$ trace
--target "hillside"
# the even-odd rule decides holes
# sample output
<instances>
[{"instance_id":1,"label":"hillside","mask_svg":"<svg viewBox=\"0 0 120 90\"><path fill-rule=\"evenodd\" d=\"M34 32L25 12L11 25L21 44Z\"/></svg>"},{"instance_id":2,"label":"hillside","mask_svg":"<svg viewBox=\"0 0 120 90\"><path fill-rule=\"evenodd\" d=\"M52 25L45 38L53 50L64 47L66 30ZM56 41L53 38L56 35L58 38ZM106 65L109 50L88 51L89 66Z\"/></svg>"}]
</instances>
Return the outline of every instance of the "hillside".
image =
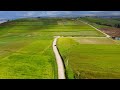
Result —
<instances>
[{"instance_id":1,"label":"hillside","mask_svg":"<svg viewBox=\"0 0 120 90\"><path fill-rule=\"evenodd\" d=\"M116 37L120 37L120 18L103 18L89 17L83 17L85 18L81 18L79 19L87 22L91 24L99 29L109 35L114 38Z\"/></svg>"},{"instance_id":2,"label":"hillside","mask_svg":"<svg viewBox=\"0 0 120 90\"><path fill-rule=\"evenodd\" d=\"M81 36L94 37L92 36L101 37L106 36L104 35L98 31L97 31L93 28L79 21L63 18L65 19L53 18L26 18L22 19L18 19L0 24L0 78L31 78L48 79L52 79L57 78L57 67L56 62L52 48L52 43L55 35L56 36L77 36L77 37Z\"/></svg>"}]
</instances>

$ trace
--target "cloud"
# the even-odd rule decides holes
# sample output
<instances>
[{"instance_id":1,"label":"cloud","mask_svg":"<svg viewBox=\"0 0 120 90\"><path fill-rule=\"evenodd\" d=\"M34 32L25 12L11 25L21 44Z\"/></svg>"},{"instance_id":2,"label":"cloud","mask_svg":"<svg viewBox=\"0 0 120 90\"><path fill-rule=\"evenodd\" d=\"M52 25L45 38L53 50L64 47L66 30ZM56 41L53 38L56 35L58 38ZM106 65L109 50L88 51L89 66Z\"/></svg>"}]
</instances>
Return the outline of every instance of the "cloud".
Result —
<instances>
[{"instance_id":1,"label":"cloud","mask_svg":"<svg viewBox=\"0 0 120 90\"><path fill-rule=\"evenodd\" d=\"M101 12L105 12L103 11L87 11L89 12L96 13Z\"/></svg>"},{"instance_id":2,"label":"cloud","mask_svg":"<svg viewBox=\"0 0 120 90\"><path fill-rule=\"evenodd\" d=\"M81 14L83 15L79 15L82 16L97 16L94 14Z\"/></svg>"},{"instance_id":3,"label":"cloud","mask_svg":"<svg viewBox=\"0 0 120 90\"><path fill-rule=\"evenodd\" d=\"M110 14L115 15L117 16L120 15L120 12L115 12Z\"/></svg>"},{"instance_id":4,"label":"cloud","mask_svg":"<svg viewBox=\"0 0 120 90\"><path fill-rule=\"evenodd\" d=\"M28 11L30 12L26 12L24 15L24 16L29 17L34 17L43 16L54 17L58 16L62 17L66 16L70 17L68 16L95 16L94 12L93 14L92 11L88 13L89 12L83 11Z\"/></svg>"},{"instance_id":5,"label":"cloud","mask_svg":"<svg viewBox=\"0 0 120 90\"><path fill-rule=\"evenodd\" d=\"M31 11L27 12L23 15L27 17L38 16L48 16L52 17L62 15L67 15L71 14L71 11Z\"/></svg>"},{"instance_id":6,"label":"cloud","mask_svg":"<svg viewBox=\"0 0 120 90\"><path fill-rule=\"evenodd\" d=\"M17 18L32 17L44 17L42 16L47 17L58 17L56 16L61 17L69 17L73 16L71 17L78 16L110 16L111 15L116 16L120 16L120 11L0 11L0 18L5 18L10 19Z\"/></svg>"},{"instance_id":7,"label":"cloud","mask_svg":"<svg viewBox=\"0 0 120 90\"><path fill-rule=\"evenodd\" d=\"M120 15L120 11L105 11L101 12L95 13L96 15L101 16L119 16Z\"/></svg>"},{"instance_id":8,"label":"cloud","mask_svg":"<svg viewBox=\"0 0 120 90\"><path fill-rule=\"evenodd\" d=\"M34 15L36 13L33 11L28 11L30 12L26 12L23 16L27 17L31 16L30 17Z\"/></svg>"}]
</instances>

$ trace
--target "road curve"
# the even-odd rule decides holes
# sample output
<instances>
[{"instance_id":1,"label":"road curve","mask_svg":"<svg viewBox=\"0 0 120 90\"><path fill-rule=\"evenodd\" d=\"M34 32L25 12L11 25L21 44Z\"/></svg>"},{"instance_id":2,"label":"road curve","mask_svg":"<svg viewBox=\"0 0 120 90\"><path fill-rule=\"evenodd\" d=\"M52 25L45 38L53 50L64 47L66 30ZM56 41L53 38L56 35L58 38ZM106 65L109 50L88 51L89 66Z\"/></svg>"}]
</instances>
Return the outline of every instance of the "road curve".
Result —
<instances>
[{"instance_id":1,"label":"road curve","mask_svg":"<svg viewBox=\"0 0 120 90\"><path fill-rule=\"evenodd\" d=\"M53 50L55 55L58 68L58 79L65 79L65 74L63 62L61 57L58 51L56 43L57 43L57 39L61 36L56 36L53 42Z\"/></svg>"}]
</instances>

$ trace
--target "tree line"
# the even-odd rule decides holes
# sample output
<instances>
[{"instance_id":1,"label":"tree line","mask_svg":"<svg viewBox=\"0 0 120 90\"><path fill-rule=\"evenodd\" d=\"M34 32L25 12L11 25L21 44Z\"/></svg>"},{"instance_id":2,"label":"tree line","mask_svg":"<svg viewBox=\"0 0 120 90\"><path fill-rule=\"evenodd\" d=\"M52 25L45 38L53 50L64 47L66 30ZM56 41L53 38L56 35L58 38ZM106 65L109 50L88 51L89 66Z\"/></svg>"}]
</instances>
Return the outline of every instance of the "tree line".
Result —
<instances>
[{"instance_id":1,"label":"tree line","mask_svg":"<svg viewBox=\"0 0 120 90\"><path fill-rule=\"evenodd\" d=\"M103 25L113 27L120 28L120 23L113 24L109 24L98 22L94 22L99 25Z\"/></svg>"}]
</instances>

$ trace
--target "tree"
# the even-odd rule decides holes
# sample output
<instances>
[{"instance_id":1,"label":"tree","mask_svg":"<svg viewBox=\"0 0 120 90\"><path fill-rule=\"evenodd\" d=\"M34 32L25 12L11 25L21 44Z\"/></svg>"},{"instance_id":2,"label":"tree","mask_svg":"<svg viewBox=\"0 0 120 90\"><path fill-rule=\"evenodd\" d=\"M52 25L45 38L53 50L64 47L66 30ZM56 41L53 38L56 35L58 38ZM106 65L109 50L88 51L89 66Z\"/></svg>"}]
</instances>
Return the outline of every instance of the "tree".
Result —
<instances>
[{"instance_id":1,"label":"tree","mask_svg":"<svg viewBox=\"0 0 120 90\"><path fill-rule=\"evenodd\" d=\"M120 24L118 24L118 28L120 28Z\"/></svg>"}]
</instances>

